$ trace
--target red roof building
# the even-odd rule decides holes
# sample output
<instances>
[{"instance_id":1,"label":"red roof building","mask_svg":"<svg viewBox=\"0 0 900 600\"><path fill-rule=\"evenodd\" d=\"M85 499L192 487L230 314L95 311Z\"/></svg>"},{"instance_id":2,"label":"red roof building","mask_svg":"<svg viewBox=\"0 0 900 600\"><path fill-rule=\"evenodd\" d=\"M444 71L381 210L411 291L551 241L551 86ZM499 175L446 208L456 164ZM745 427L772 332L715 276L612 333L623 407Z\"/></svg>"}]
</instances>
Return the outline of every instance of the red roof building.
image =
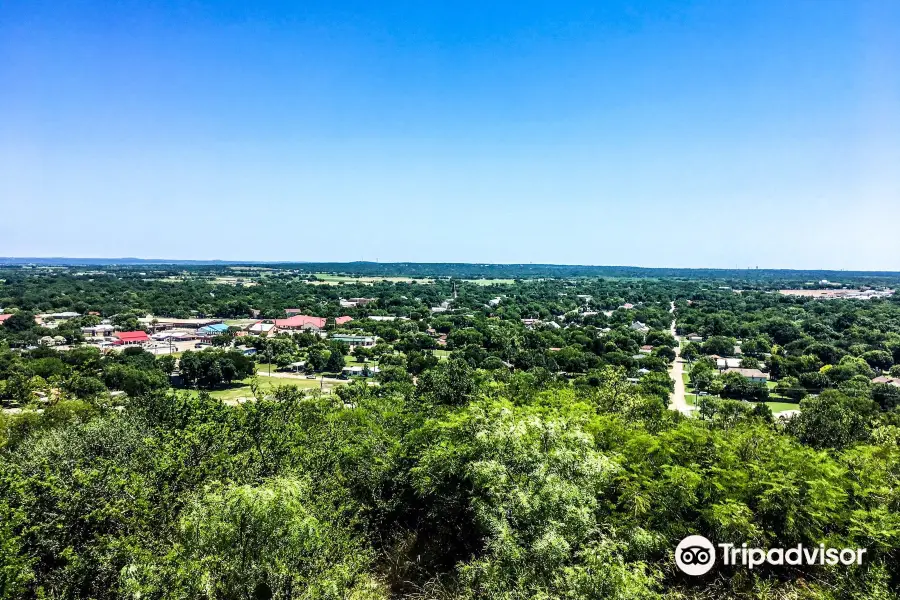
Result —
<instances>
[{"instance_id":1,"label":"red roof building","mask_svg":"<svg viewBox=\"0 0 900 600\"><path fill-rule=\"evenodd\" d=\"M305 329L320 330L325 327L326 319L322 317L317 317L302 315L296 315L286 319L276 319L275 324L278 329Z\"/></svg>"},{"instance_id":2,"label":"red roof building","mask_svg":"<svg viewBox=\"0 0 900 600\"><path fill-rule=\"evenodd\" d=\"M0 323L4 322L12 316L12 314L0 314Z\"/></svg>"},{"instance_id":3,"label":"red roof building","mask_svg":"<svg viewBox=\"0 0 900 600\"><path fill-rule=\"evenodd\" d=\"M295 315L285 319L275 319L275 326L279 329L305 329L318 331L324 329L328 318L303 315ZM341 325L353 320L350 316L342 316L335 319L336 325Z\"/></svg>"},{"instance_id":4,"label":"red roof building","mask_svg":"<svg viewBox=\"0 0 900 600\"><path fill-rule=\"evenodd\" d=\"M118 332L113 335L118 340L113 344L120 345L127 345L144 343L149 341L149 338L146 332L142 331L130 331L126 332Z\"/></svg>"}]
</instances>

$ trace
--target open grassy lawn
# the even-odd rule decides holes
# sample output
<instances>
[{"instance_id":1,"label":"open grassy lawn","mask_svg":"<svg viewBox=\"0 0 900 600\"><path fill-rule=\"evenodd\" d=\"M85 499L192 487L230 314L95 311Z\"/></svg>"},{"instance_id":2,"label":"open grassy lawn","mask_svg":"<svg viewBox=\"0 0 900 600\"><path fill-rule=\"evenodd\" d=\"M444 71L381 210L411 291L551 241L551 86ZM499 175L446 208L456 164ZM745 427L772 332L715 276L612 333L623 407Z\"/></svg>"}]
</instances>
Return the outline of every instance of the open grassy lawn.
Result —
<instances>
[{"instance_id":1,"label":"open grassy lawn","mask_svg":"<svg viewBox=\"0 0 900 600\"><path fill-rule=\"evenodd\" d=\"M395 277L356 277L323 273L314 273L315 277L321 282L332 284L345 283L367 283L386 282L417 283L428 284L433 283L433 279L423 278Z\"/></svg>"},{"instance_id":2,"label":"open grassy lawn","mask_svg":"<svg viewBox=\"0 0 900 600\"><path fill-rule=\"evenodd\" d=\"M440 359L447 359L450 354L450 350L436 349L432 351L434 355Z\"/></svg>"},{"instance_id":3,"label":"open grassy lawn","mask_svg":"<svg viewBox=\"0 0 900 600\"><path fill-rule=\"evenodd\" d=\"M463 281L483 286L498 285L510 285L515 283L515 280L511 279L467 279Z\"/></svg>"},{"instance_id":4,"label":"open grassy lawn","mask_svg":"<svg viewBox=\"0 0 900 600\"><path fill-rule=\"evenodd\" d=\"M771 409L773 413L776 413L788 410L799 410L799 404L790 402L771 401L765 403Z\"/></svg>"},{"instance_id":5,"label":"open grassy lawn","mask_svg":"<svg viewBox=\"0 0 900 600\"><path fill-rule=\"evenodd\" d=\"M346 366L363 366L368 365L372 367L377 365L377 361L371 359L366 362L358 360L352 355L345 355L345 362Z\"/></svg>"},{"instance_id":6,"label":"open grassy lawn","mask_svg":"<svg viewBox=\"0 0 900 600\"><path fill-rule=\"evenodd\" d=\"M258 382L261 387L270 386L270 387L286 385L296 387L307 389L318 389L321 385L319 379L307 379L303 378L297 379L293 379L274 377L268 377L264 375L257 375ZM325 387L337 385L343 385L343 383L330 382L326 382ZM245 380L245 384L249 387L250 380Z\"/></svg>"},{"instance_id":7,"label":"open grassy lawn","mask_svg":"<svg viewBox=\"0 0 900 600\"><path fill-rule=\"evenodd\" d=\"M243 397L252 397L252 393L249 385L238 383L224 389L211 391L209 396L224 401L235 401Z\"/></svg>"},{"instance_id":8,"label":"open grassy lawn","mask_svg":"<svg viewBox=\"0 0 900 600\"><path fill-rule=\"evenodd\" d=\"M238 327L243 328L256 323L259 319L227 319L223 322L230 327Z\"/></svg>"},{"instance_id":9,"label":"open grassy lawn","mask_svg":"<svg viewBox=\"0 0 900 600\"><path fill-rule=\"evenodd\" d=\"M259 387L264 394L279 386L287 386L305 389L320 389L321 384L318 379L292 379L273 377L268 377L264 375L257 375L256 379ZM227 388L211 391L209 396L225 401L235 401L241 398L253 398L251 387L251 377L240 382L236 382ZM346 385L342 382L326 382L324 386L326 390L338 385Z\"/></svg>"},{"instance_id":10,"label":"open grassy lawn","mask_svg":"<svg viewBox=\"0 0 900 600\"><path fill-rule=\"evenodd\" d=\"M765 402L765 403L773 413L777 413L788 410L795 410L799 409L799 405L795 403L778 401ZM689 406L696 406L699 398L696 394L686 393L685 397L686 401ZM717 398L717 396L712 396Z\"/></svg>"}]
</instances>

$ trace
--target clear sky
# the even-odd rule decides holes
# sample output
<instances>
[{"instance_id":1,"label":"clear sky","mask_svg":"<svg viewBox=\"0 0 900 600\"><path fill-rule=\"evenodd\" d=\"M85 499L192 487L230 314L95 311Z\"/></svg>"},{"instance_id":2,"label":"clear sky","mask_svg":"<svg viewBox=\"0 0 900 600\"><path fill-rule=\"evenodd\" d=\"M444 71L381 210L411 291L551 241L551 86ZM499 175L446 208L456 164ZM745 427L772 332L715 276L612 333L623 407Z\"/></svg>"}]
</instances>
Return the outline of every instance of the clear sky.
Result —
<instances>
[{"instance_id":1,"label":"clear sky","mask_svg":"<svg viewBox=\"0 0 900 600\"><path fill-rule=\"evenodd\" d=\"M883 269L900 270L900 2L859 0L654 2L580 1L318 1L266 2L2 0L0 9L0 256L136 257L255 260L533 262L603 265Z\"/></svg>"}]
</instances>

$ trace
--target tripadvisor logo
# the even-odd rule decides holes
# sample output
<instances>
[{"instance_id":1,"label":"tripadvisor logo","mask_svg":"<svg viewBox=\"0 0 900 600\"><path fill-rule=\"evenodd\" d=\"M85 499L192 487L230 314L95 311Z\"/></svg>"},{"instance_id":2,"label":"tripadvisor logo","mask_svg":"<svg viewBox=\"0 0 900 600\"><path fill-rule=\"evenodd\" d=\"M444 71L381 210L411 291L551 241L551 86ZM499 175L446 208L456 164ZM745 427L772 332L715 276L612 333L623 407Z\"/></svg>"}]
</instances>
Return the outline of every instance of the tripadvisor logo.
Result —
<instances>
[{"instance_id":1,"label":"tripadvisor logo","mask_svg":"<svg viewBox=\"0 0 900 600\"><path fill-rule=\"evenodd\" d=\"M834 566L838 564L849 565L861 565L866 549L854 548L826 548L823 543L817 547L807 548L800 544L787 549L781 548L764 549L758 548L749 548L745 542L739 546L729 543L720 543L716 545L703 536L693 535L682 539L675 551L675 561L681 571L692 576L704 575L712 569L716 562L716 547L719 547L722 564L726 566L742 566L751 569L764 564L776 566L785 565L823 565Z\"/></svg>"}]
</instances>

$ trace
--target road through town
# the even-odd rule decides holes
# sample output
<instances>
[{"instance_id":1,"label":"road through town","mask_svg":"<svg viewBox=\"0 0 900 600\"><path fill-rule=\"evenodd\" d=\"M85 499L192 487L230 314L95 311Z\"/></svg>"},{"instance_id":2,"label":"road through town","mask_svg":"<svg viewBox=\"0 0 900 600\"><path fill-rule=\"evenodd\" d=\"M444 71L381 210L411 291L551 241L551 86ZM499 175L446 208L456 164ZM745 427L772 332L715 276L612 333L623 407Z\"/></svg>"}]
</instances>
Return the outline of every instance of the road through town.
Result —
<instances>
[{"instance_id":1,"label":"road through town","mask_svg":"<svg viewBox=\"0 0 900 600\"><path fill-rule=\"evenodd\" d=\"M683 360L680 355L681 349L680 350L681 339L676 333L676 321L674 317L675 305L674 300L671 304L670 312L673 316L671 327L671 333L675 338L677 343L675 349L676 357L669 372L674 382L674 390L670 398L670 409L677 410L685 414L690 414L691 408L686 401L685 386L683 379L684 368L683 367Z\"/></svg>"}]
</instances>

